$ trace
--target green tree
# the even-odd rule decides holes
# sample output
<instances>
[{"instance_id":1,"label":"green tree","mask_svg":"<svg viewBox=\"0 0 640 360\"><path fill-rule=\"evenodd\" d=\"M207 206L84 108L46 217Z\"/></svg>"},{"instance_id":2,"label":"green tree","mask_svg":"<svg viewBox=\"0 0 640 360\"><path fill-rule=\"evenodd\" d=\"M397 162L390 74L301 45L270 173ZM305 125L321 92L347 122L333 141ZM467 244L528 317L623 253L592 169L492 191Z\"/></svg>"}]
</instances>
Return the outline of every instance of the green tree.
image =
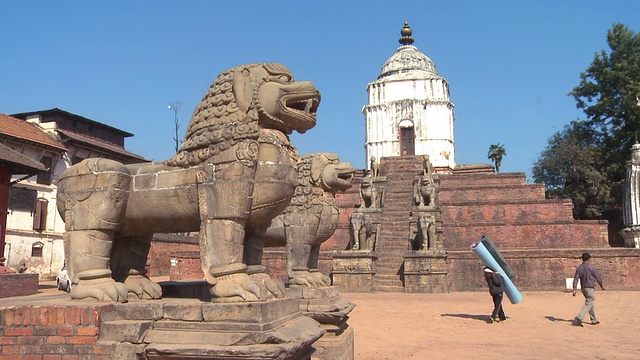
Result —
<instances>
[{"instance_id":1,"label":"green tree","mask_svg":"<svg viewBox=\"0 0 640 360\"><path fill-rule=\"evenodd\" d=\"M637 97L640 93L640 34L635 33L623 24L617 23L607 32L607 43L610 49L608 53L604 50L595 54L593 62L580 76L581 82L568 94L576 100L576 106L584 111L587 118L586 123L596 131L602 146L606 149L606 155L603 159L607 176L610 181L617 182L623 180L625 176L625 162L629 159L631 146L640 129L640 109L637 105Z\"/></svg>"},{"instance_id":2,"label":"green tree","mask_svg":"<svg viewBox=\"0 0 640 360\"><path fill-rule=\"evenodd\" d=\"M570 197L574 203L574 212L577 218L593 218L601 216L614 224L621 224L622 187L625 176L625 164L630 156L630 149L640 129L640 109L637 105L640 92L640 35L635 33L623 24L615 23L607 33L607 42L609 49L595 53L593 62L580 76L580 83L568 93L575 99L577 108L582 109L586 117L583 121L574 121L550 138L546 148L535 163L532 171L535 182L544 182L548 185L547 192L549 197Z\"/></svg>"},{"instance_id":3,"label":"green tree","mask_svg":"<svg viewBox=\"0 0 640 360\"><path fill-rule=\"evenodd\" d=\"M497 143L498 144L494 144L490 145L488 153L488 159L492 160L494 164L497 173L498 172L501 165L502 159L503 157L507 155L506 151L503 144Z\"/></svg>"},{"instance_id":4,"label":"green tree","mask_svg":"<svg viewBox=\"0 0 640 360\"><path fill-rule=\"evenodd\" d=\"M535 183L546 183L546 192L547 198L571 198L574 203L574 216L578 219L592 219L601 217L603 210L611 206L613 200L610 194L610 183L606 177L602 161L605 153L599 144L597 133L584 121L574 121L548 139L547 146L532 167L532 175Z\"/></svg>"}]
</instances>

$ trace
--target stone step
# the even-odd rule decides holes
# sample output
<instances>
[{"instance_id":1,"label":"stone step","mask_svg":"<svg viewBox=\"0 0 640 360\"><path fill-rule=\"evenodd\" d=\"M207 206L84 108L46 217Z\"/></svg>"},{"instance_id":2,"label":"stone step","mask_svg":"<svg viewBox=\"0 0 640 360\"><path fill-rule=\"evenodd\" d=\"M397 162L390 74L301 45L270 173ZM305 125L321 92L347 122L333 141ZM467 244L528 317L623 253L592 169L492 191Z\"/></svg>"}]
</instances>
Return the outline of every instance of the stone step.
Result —
<instances>
[{"instance_id":1,"label":"stone step","mask_svg":"<svg viewBox=\"0 0 640 360\"><path fill-rule=\"evenodd\" d=\"M439 199L441 203L450 203L454 204L461 203L465 203L477 201L483 202L510 201L541 201L545 200L545 187L541 184L528 184L524 185L510 185L506 186L502 185L492 185L480 187L456 188L439 188ZM554 199L554 201L564 201L561 199Z\"/></svg>"},{"instance_id":2,"label":"stone step","mask_svg":"<svg viewBox=\"0 0 640 360\"><path fill-rule=\"evenodd\" d=\"M442 205L443 215L441 219L445 224L458 223L507 222L525 222L548 220L546 221L569 220L573 220L573 213L571 201L564 201L544 200L546 201L526 202L519 202L501 203L497 202L489 203L478 203L463 205Z\"/></svg>"},{"instance_id":3,"label":"stone step","mask_svg":"<svg viewBox=\"0 0 640 360\"><path fill-rule=\"evenodd\" d=\"M380 274L376 274L375 276L375 280L376 282L381 281L400 281L399 277L400 275Z\"/></svg>"},{"instance_id":4,"label":"stone step","mask_svg":"<svg viewBox=\"0 0 640 360\"><path fill-rule=\"evenodd\" d=\"M395 267L376 267L376 276L391 276L398 277L400 272L400 264L399 265Z\"/></svg>"},{"instance_id":5,"label":"stone step","mask_svg":"<svg viewBox=\"0 0 640 360\"><path fill-rule=\"evenodd\" d=\"M450 188L495 185L522 185L526 184L526 173L504 173L502 174L458 174L454 175L440 174L439 177L441 187Z\"/></svg>"},{"instance_id":6,"label":"stone step","mask_svg":"<svg viewBox=\"0 0 640 360\"><path fill-rule=\"evenodd\" d=\"M379 283L377 280L373 286L376 287L393 287L402 288L403 286L402 281L398 280L394 280L396 281L380 281Z\"/></svg>"},{"instance_id":7,"label":"stone step","mask_svg":"<svg viewBox=\"0 0 640 360\"><path fill-rule=\"evenodd\" d=\"M406 289L402 286L384 286L374 285L373 287L373 291L376 292L391 292L402 293L406 292Z\"/></svg>"}]
</instances>

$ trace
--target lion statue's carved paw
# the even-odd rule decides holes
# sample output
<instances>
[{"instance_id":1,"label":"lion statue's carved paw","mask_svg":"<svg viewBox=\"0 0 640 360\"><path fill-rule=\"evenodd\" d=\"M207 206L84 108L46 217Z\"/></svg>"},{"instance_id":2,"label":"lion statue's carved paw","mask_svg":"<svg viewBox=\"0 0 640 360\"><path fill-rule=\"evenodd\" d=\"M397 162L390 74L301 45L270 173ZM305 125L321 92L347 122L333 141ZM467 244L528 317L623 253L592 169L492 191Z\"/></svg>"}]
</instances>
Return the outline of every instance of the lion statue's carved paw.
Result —
<instances>
[{"instance_id":1,"label":"lion statue's carved paw","mask_svg":"<svg viewBox=\"0 0 640 360\"><path fill-rule=\"evenodd\" d=\"M262 287L262 285L270 297L275 298L280 298L284 297L284 293L285 287L284 283L279 279L272 279L268 274L264 273L258 273L249 275Z\"/></svg>"},{"instance_id":2,"label":"lion statue's carved paw","mask_svg":"<svg viewBox=\"0 0 640 360\"><path fill-rule=\"evenodd\" d=\"M152 281L147 277L143 275L129 275L124 282L124 286L125 285L129 293L133 293L139 299L160 299L162 296L162 290L160 286L156 283Z\"/></svg>"},{"instance_id":3,"label":"lion statue's carved paw","mask_svg":"<svg viewBox=\"0 0 640 360\"><path fill-rule=\"evenodd\" d=\"M318 270L317 269L313 270L313 269L309 271L311 275L321 282L321 286L331 286L332 282L330 277L322 273Z\"/></svg>"},{"instance_id":4,"label":"lion statue's carved paw","mask_svg":"<svg viewBox=\"0 0 640 360\"><path fill-rule=\"evenodd\" d=\"M312 271L295 271L293 277L290 277L289 282L290 286L297 287L323 287L330 286L331 282L329 278L318 271L310 272Z\"/></svg>"},{"instance_id":5,"label":"lion statue's carved paw","mask_svg":"<svg viewBox=\"0 0 640 360\"><path fill-rule=\"evenodd\" d=\"M81 280L76 284L73 285L70 293L71 299L85 299L92 298L101 301L128 302L128 292L125 285L117 282L110 278L101 278L99 279Z\"/></svg>"},{"instance_id":6,"label":"lion statue's carved paw","mask_svg":"<svg viewBox=\"0 0 640 360\"><path fill-rule=\"evenodd\" d=\"M212 296L215 298L221 298L231 300L242 300L247 301L266 300L266 285L263 290L254 279L245 273L239 273L237 274L226 275L218 277L215 285L213 285L210 291Z\"/></svg>"}]
</instances>

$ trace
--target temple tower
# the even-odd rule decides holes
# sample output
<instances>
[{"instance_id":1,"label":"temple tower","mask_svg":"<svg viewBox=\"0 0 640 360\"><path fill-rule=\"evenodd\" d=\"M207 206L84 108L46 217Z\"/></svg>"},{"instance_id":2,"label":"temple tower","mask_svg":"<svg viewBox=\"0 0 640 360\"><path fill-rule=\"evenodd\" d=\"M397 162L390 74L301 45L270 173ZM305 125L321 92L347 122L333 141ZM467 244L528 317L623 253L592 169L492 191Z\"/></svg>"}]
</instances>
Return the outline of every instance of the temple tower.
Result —
<instances>
[{"instance_id":1,"label":"temple tower","mask_svg":"<svg viewBox=\"0 0 640 360\"><path fill-rule=\"evenodd\" d=\"M397 50L385 63L377 79L367 85L368 104L363 107L366 137L365 147L368 167L370 167L370 159L374 156L379 162L382 157L413 155L428 155L430 161L438 172L448 172L455 167L454 146L454 118L453 111L454 105L450 100L449 85L446 79L437 73L434 62L413 45L412 31L406 21L399 40L401 45Z\"/></svg>"}]
</instances>

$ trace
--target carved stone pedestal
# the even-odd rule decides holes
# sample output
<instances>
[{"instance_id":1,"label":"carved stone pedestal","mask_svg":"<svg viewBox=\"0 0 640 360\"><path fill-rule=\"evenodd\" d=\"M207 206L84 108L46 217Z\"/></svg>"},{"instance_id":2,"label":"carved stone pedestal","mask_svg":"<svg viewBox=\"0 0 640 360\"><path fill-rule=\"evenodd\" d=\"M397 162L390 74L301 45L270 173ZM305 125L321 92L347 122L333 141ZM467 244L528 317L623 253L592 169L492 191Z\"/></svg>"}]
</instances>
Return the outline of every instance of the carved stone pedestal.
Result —
<instances>
[{"instance_id":1,"label":"carved stone pedestal","mask_svg":"<svg viewBox=\"0 0 640 360\"><path fill-rule=\"evenodd\" d=\"M299 300L289 298L251 302L218 303L190 298L165 298L157 301L133 302L115 305L112 313L103 315L99 341L114 344L120 359L221 359L269 359L310 360L314 350L313 343L325 334L326 330L315 320L301 313ZM205 295L206 283L200 282L171 283L162 284L168 295Z\"/></svg>"},{"instance_id":2,"label":"carved stone pedestal","mask_svg":"<svg viewBox=\"0 0 640 360\"><path fill-rule=\"evenodd\" d=\"M407 292L420 293L439 293L448 292L447 278L448 268L446 251L410 251L405 254L404 265L404 271L405 287Z\"/></svg>"},{"instance_id":3,"label":"carved stone pedestal","mask_svg":"<svg viewBox=\"0 0 640 360\"><path fill-rule=\"evenodd\" d=\"M365 251L347 250L345 251L337 251L333 256L334 265L332 270L333 278L333 284L343 291L352 292L372 292L374 284L375 266L374 262L378 257L374 251Z\"/></svg>"},{"instance_id":4,"label":"carved stone pedestal","mask_svg":"<svg viewBox=\"0 0 640 360\"><path fill-rule=\"evenodd\" d=\"M287 288L285 292L286 296L290 298L295 298L299 300L300 309L304 315L308 316L319 322L326 331L325 335L313 344L314 352L311 357L312 359L325 360L354 360L354 333L352 328L348 326L347 322L349 313L353 310L355 304L343 298L335 287L314 288L301 287L293 288Z\"/></svg>"},{"instance_id":5,"label":"carved stone pedestal","mask_svg":"<svg viewBox=\"0 0 640 360\"><path fill-rule=\"evenodd\" d=\"M623 229L620 233L623 236L625 244L625 247L630 248L640 248L640 226L630 226Z\"/></svg>"}]
</instances>

